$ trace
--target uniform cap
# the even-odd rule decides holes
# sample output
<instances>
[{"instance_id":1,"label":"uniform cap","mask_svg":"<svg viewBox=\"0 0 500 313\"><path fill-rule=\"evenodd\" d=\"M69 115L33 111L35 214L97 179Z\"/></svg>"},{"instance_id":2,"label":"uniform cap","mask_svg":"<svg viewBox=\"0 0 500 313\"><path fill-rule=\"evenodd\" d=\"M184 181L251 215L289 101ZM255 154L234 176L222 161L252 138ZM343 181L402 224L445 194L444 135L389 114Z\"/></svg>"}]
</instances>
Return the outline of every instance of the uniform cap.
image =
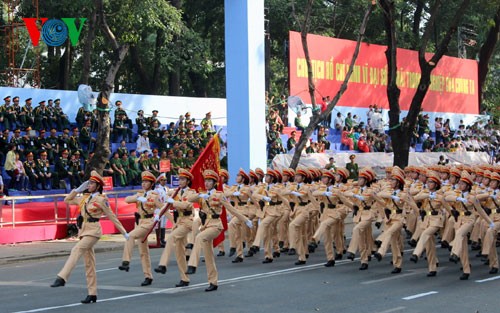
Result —
<instances>
[{"instance_id":1,"label":"uniform cap","mask_svg":"<svg viewBox=\"0 0 500 313\"><path fill-rule=\"evenodd\" d=\"M250 169L249 176L254 178L254 179L258 181L259 179L259 177L255 171L251 170Z\"/></svg>"},{"instance_id":2,"label":"uniform cap","mask_svg":"<svg viewBox=\"0 0 500 313\"><path fill-rule=\"evenodd\" d=\"M248 174L247 174L241 167L238 172L238 175L242 176L245 179L249 180L250 178Z\"/></svg>"},{"instance_id":3,"label":"uniform cap","mask_svg":"<svg viewBox=\"0 0 500 313\"><path fill-rule=\"evenodd\" d=\"M496 180L500 182L500 174L496 172L492 172L491 175L491 180Z\"/></svg>"},{"instance_id":4,"label":"uniform cap","mask_svg":"<svg viewBox=\"0 0 500 313\"><path fill-rule=\"evenodd\" d=\"M427 175L427 179L434 182L439 185L441 185L441 181L436 172L432 171L428 171Z\"/></svg>"},{"instance_id":5,"label":"uniform cap","mask_svg":"<svg viewBox=\"0 0 500 313\"><path fill-rule=\"evenodd\" d=\"M219 181L219 176L215 171L211 170L205 170L203 173L204 180L205 179L212 179L216 181L216 182Z\"/></svg>"},{"instance_id":6,"label":"uniform cap","mask_svg":"<svg viewBox=\"0 0 500 313\"><path fill-rule=\"evenodd\" d=\"M336 173L340 175L345 179L347 179L349 176L349 172L346 168L342 167L338 167L336 170Z\"/></svg>"},{"instance_id":7,"label":"uniform cap","mask_svg":"<svg viewBox=\"0 0 500 313\"><path fill-rule=\"evenodd\" d=\"M256 168L255 171L256 174L260 176L264 176L265 175L263 170L260 168Z\"/></svg>"},{"instance_id":8,"label":"uniform cap","mask_svg":"<svg viewBox=\"0 0 500 313\"><path fill-rule=\"evenodd\" d=\"M191 181L195 180L194 179L194 175L189 171L185 169L181 168L180 170L179 168L179 177L184 177L190 180Z\"/></svg>"},{"instance_id":9,"label":"uniform cap","mask_svg":"<svg viewBox=\"0 0 500 313\"><path fill-rule=\"evenodd\" d=\"M394 168L392 172L391 173L391 178L394 179L398 180L401 184L404 184L405 182L404 177L404 173L402 171L395 168Z\"/></svg>"},{"instance_id":10,"label":"uniform cap","mask_svg":"<svg viewBox=\"0 0 500 313\"><path fill-rule=\"evenodd\" d=\"M220 169L219 174L220 177L226 177L224 178L229 179L229 173L228 171L224 169Z\"/></svg>"},{"instance_id":11,"label":"uniform cap","mask_svg":"<svg viewBox=\"0 0 500 313\"><path fill-rule=\"evenodd\" d=\"M335 173L329 170L323 170L322 175L322 177L327 177L333 179L335 179Z\"/></svg>"},{"instance_id":12,"label":"uniform cap","mask_svg":"<svg viewBox=\"0 0 500 313\"><path fill-rule=\"evenodd\" d=\"M492 173L488 170L485 170L483 174L483 178L484 177L491 179L491 177Z\"/></svg>"},{"instance_id":13,"label":"uniform cap","mask_svg":"<svg viewBox=\"0 0 500 313\"><path fill-rule=\"evenodd\" d=\"M287 175L291 177L295 176L295 171L291 168L287 168L289 169L284 169L282 172L283 175Z\"/></svg>"},{"instance_id":14,"label":"uniform cap","mask_svg":"<svg viewBox=\"0 0 500 313\"><path fill-rule=\"evenodd\" d=\"M155 175L148 171L143 171L141 174L141 178L143 181L147 181L156 182L156 178Z\"/></svg>"},{"instance_id":15,"label":"uniform cap","mask_svg":"<svg viewBox=\"0 0 500 313\"><path fill-rule=\"evenodd\" d=\"M166 175L165 173L161 173L160 176L159 174L156 180L157 184L160 180L165 179L166 179Z\"/></svg>"},{"instance_id":16,"label":"uniform cap","mask_svg":"<svg viewBox=\"0 0 500 313\"><path fill-rule=\"evenodd\" d=\"M473 184L473 180L471 176L468 172L464 170L463 172L462 170L460 181L463 181L468 184L471 185Z\"/></svg>"},{"instance_id":17,"label":"uniform cap","mask_svg":"<svg viewBox=\"0 0 500 313\"><path fill-rule=\"evenodd\" d=\"M104 185L104 182L102 177L94 170L95 171L91 171L91 175L89 179L91 181L93 181L97 183L102 186Z\"/></svg>"},{"instance_id":18,"label":"uniform cap","mask_svg":"<svg viewBox=\"0 0 500 313\"><path fill-rule=\"evenodd\" d=\"M456 177L460 178L461 174L461 172L459 168L455 167L454 167L450 169L450 175L456 176Z\"/></svg>"},{"instance_id":19,"label":"uniform cap","mask_svg":"<svg viewBox=\"0 0 500 313\"><path fill-rule=\"evenodd\" d=\"M309 171L304 168L298 168L296 172L296 175L301 175L306 178L310 177L309 176Z\"/></svg>"},{"instance_id":20,"label":"uniform cap","mask_svg":"<svg viewBox=\"0 0 500 313\"><path fill-rule=\"evenodd\" d=\"M272 169L267 169L266 174L267 175L269 175L275 178L277 178L276 172Z\"/></svg>"}]
</instances>

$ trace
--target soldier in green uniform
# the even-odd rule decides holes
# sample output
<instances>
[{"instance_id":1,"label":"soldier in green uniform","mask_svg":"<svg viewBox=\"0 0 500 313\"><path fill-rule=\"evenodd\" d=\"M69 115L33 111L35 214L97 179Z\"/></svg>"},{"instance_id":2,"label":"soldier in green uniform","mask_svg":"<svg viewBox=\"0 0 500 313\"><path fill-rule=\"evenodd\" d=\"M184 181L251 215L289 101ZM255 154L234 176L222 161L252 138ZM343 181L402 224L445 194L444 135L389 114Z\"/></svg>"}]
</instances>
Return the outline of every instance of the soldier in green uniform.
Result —
<instances>
[{"instance_id":1,"label":"soldier in green uniform","mask_svg":"<svg viewBox=\"0 0 500 313\"><path fill-rule=\"evenodd\" d=\"M186 169L191 169L191 168L194 164L196 162L196 158L194 155L194 150L190 149L189 151L188 149L187 155L184 159L184 165Z\"/></svg>"},{"instance_id":2,"label":"soldier in green uniform","mask_svg":"<svg viewBox=\"0 0 500 313\"><path fill-rule=\"evenodd\" d=\"M161 128L160 130L159 124L160 126L159 121L155 120L152 125L152 126L149 131L149 138L150 142L156 144L160 144L161 139L163 136L163 132Z\"/></svg>"},{"instance_id":3,"label":"soldier in green uniform","mask_svg":"<svg viewBox=\"0 0 500 313\"><path fill-rule=\"evenodd\" d=\"M55 99L54 102L55 106L54 107L54 112L57 119L56 123L57 125L57 129L60 130L67 127L69 128L69 119L67 115L68 114L65 114L60 106L60 99Z\"/></svg>"},{"instance_id":4,"label":"soldier in green uniform","mask_svg":"<svg viewBox=\"0 0 500 313\"><path fill-rule=\"evenodd\" d=\"M149 127L153 127L153 124L156 120L158 123L158 127L162 126L158 118L158 110L153 110L152 112L152 116L147 118L147 123Z\"/></svg>"},{"instance_id":5,"label":"soldier in green uniform","mask_svg":"<svg viewBox=\"0 0 500 313\"><path fill-rule=\"evenodd\" d=\"M27 127L31 125L34 125L34 110L32 106L32 98L27 98L25 101L25 106L21 108L21 112L19 118L21 126L21 128L25 129Z\"/></svg>"},{"instance_id":6,"label":"soldier in green uniform","mask_svg":"<svg viewBox=\"0 0 500 313\"><path fill-rule=\"evenodd\" d=\"M16 129L14 132L14 136L10 139L10 144L12 144L16 146L16 151L20 153L22 153L24 152L24 148L23 146L24 142L24 138L19 134L21 133L20 129Z\"/></svg>"},{"instance_id":7,"label":"soldier in green uniform","mask_svg":"<svg viewBox=\"0 0 500 313\"><path fill-rule=\"evenodd\" d=\"M152 152L154 154L149 158L150 164L150 171L156 176L158 176L160 173L159 168L159 164L160 160L159 153L158 149L154 148Z\"/></svg>"},{"instance_id":8,"label":"soldier in green uniform","mask_svg":"<svg viewBox=\"0 0 500 313\"><path fill-rule=\"evenodd\" d=\"M22 108L20 107L19 100L20 100L18 96L16 96L13 98L13 102L12 111L14 115L14 121L15 121L13 125L14 125L13 128L14 129L20 128L20 122L21 124L20 117L21 110Z\"/></svg>"},{"instance_id":9,"label":"soldier in green uniform","mask_svg":"<svg viewBox=\"0 0 500 313\"><path fill-rule=\"evenodd\" d=\"M81 145L79 141L79 131L78 127L74 127L73 130L72 134L69 138L69 147L72 153L76 152L74 151L78 151L81 153L82 150Z\"/></svg>"},{"instance_id":10,"label":"soldier in green uniform","mask_svg":"<svg viewBox=\"0 0 500 313\"><path fill-rule=\"evenodd\" d=\"M122 167L126 174L126 184L129 185L136 179L136 177L132 175L135 174L131 171L130 167L130 163L128 159L128 153L125 153L121 155L120 159Z\"/></svg>"},{"instance_id":11,"label":"soldier in green uniform","mask_svg":"<svg viewBox=\"0 0 500 313\"><path fill-rule=\"evenodd\" d=\"M356 156L353 154L349 156L350 162L346 164L346 168L349 172L349 176L348 179L358 180L358 164L354 161Z\"/></svg>"},{"instance_id":12,"label":"soldier in green uniform","mask_svg":"<svg viewBox=\"0 0 500 313\"><path fill-rule=\"evenodd\" d=\"M119 154L120 158L125 154L129 154L129 153L128 149L126 145L126 141L124 140L123 139L120 143L120 145L117 150L116 152Z\"/></svg>"},{"instance_id":13,"label":"soldier in green uniform","mask_svg":"<svg viewBox=\"0 0 500 313\"><path fill-rule=\"evenodd\" d=\"M128 158L130 171L130 175L134 178L132 182L135 186L136 185L140 184L140 179L139 181L141 170L140 172L139 163L139 157L138 159L136 150L131 150Z\"/></svg>"},{"instance_id":14,"label":"soldier in green uniform","mask_svg":"<svg viewBox=\"0 0 500 313\"><path fill-rule=\"evenodd\" d=\"M149 157L148 153L142 153L140 156L139 161L141 173L143 171L150 171L151 168L150 163Z\"/></svg>"},{"instance_id":15,"label":"soldier in green uniform","mask_svg":"<svg viewBox=\"0 0 500 313\"><path fill-rule=\"evenodd\" d=\"M57 135L57 131L54 127L50 130L50 134L46 141L48 145L47 146L47 147L51 147L47 149L49 158L50 161L54 161L59 154L59 149L58 142L59 144L59 139Z\"/></svg>"},{"instance_id":16,"label":"soldier in green uniform","mask_svg":"<svg viewBox=\"0 0 500 313\"><path fill-rule=\"evenodd\" d=\"M175 152L175 157L171 159L171 174L174 175L178 175L178 172L180 168L185 168L184 161L183 153L180 149Z\"/></svg>"},{"instance_id":17,"label":"soldier in green uniform","mask_svg":"<svg viewBox=\"0 0 500 313\"><path fill-rule=\"evenodd\" d=\"M57 118L54 106L54 103L52 99L48 99L50 100L47 100L47 118L49 129L53 127L57 126L57 122L58 118Z\"/></svg>"},{"instance_id":18,"label":"soldier in green uniform","mask_svg":"<svg viewBox=\"0 0 500 313\"><path fill-rule=\"evenodd\" d=\"M72 180L72 173L70 167L69 151L68 149L64 149L61 153L61 157L58 158L55 163L55 170L58 176L58 179L62 180L69 179L71 184Z\"/></svg>"},{"instance_id":19,"label":"soldier in green uniform","mask_svg":"<svg viewBox=\"0 0 500 313\"><path fill-rule=\"evenodd\" d=\"M9 139L9 130L4 130L4 131L0 133L0 164L2 164L3 165L5 163L6 151L8 151Z\"/></svg>"},{"instance_id":20,"label":"soldier in green uniform","mask_svg":"<svg viewBox=\"0 0 500 313\"><path fill-rule=\"evenodd\" d=\"M80 152L77 150L72 153L71 159L69 161L70 176L71 188L75 188L81 184L82 182L82 178L84 174L80 158Z\"/></svg>"},{"instance_id":21,"label":"soldier in green uniform","mask_svg":"<svg viewBox=\"0 0 500 313\"><path fill-rule=\"evenodd\" d=\"M148 123L147 118L144 117L144 111L142 110L137 111L136 124L138 128L138 134L141 134L143 130L148 130L149 132L149 127Z\"/></svg>"},{"instance_id":22,"label":"soldier in green uniform","mask_svg":"<svg viewBox=\"0 0 500 313\"><path fill-rule=\"evenodd\" d=\"M9 96L4 98L5 103L0 108L0 122L2 118L3 120L4 129L7 129L12 130L14 126L15 121L15 117L13 107L11 104L11 97Z\"/></svg>"},{"instance_id":23,"label":"soldier in green uniform","mask_svg":"<svg viewBox=\"0 0 500 313\"><path fill-rule=\"evenodd\" d=\"M75 119L78 127L83 127L84 123L87 118L89 112L85 111L84 107L80 107L77 112L76 118Z\"/></svg>"},{"instance_id":24,"label":"soldier in green uniform","mask_svg":"<svg viewBox=\"0 0 500 313\"><path fill-rule=\"evenodd\" d=\"M91 121L87 120L81 130L78 137L78 140L83 150L93 150L93 144L96 140L96 139L92 137L91 130Z\"/></svg>"},{"instance_id":25,"label":"soldier in green uniform","mask_svg":"<svg viewBox=\"0 0 500 313\"><path fill-rule=\"evenodd\" d=\"M58 139L58 143L59 149L69 149L71 154L70 145L69 129L65 127L62 133L59 137Z\"/></svg>"},{"instance_id":26,"label":"soldier in green uniform","mask_svg":"<svg viewBox=\"0 0 500 313\"><path fill-rule=\"evenodd\" d=\"M40 183L42 187L43 191L44 190L50 189L49 182L53 181L55 176L54 174L50 169L50 165L51 165L47 157L47 152L43 150L40 154L40 158L37 161L38 183Z\"/></svg>"},{"instance_id":27,"label":"soldier in green uniform","mask_svg":"<svg viewBox=\"0 0 500 313\"><path fill-rule=\"evenodd\" d=\"M34 156L32 152L29 152L26 156L27 160L25 161L24 161L23 165L25 169L26 174L28 177L30 184L31 190L38 190L37 185L38 176L37 165L36 161L34 160Z\"/></svg>"},{"instance_id":28,"label":"soldier in green uniform","mask_svg":"<svg viewBox=\"0 0 500 313\"><path fill-rule=\"evenodd\" d=\"M39 102L39 106L34 109L35 125L35 129L50 129L48 121L48 113L49 113L45 104L46 102L47 101L43 100Z\"/></svg>"},{"instance_id":29,"label":"soldier in green uniform","mask_svg":"<svg viewBox=\"0 0 500 313\"><path fill-rule=\"evenodd\" d=\"M114 175L115 186L121 186L123 187L127 185L127 174L123 168L123 166L119 155L118 152L114 152L112 157L110 161L111 168L113 169Z\"/></svg>"},{"instance_id":30,"label":"soldier in green uniform","mask_svg":"<svg viewBox=\"0 0 500 313\"><path fill-rule=\"evenodd\" d=\"M37 139L38 147L37 153L39 154L39 153L43 151L47 151L48 155L48 158L51 163L54 163L55 159L54 153L53 153L51 144L48 141L48 137L46 137L46 132L43 128L39 131L39 135Z\"/></svg>"},{"instance_id":31,"label":"soldier in green uniform","mask_svg":"<svg viewBox=\"0 0 500 313\"><path fill-rule=\"evenodd\" d=\"M290 134L290 136L287 141L287 150L289 151L296 147L295 146L297 142L295 137L296 135L296 131L292 131Z\"/></svg>"}]
</instances>

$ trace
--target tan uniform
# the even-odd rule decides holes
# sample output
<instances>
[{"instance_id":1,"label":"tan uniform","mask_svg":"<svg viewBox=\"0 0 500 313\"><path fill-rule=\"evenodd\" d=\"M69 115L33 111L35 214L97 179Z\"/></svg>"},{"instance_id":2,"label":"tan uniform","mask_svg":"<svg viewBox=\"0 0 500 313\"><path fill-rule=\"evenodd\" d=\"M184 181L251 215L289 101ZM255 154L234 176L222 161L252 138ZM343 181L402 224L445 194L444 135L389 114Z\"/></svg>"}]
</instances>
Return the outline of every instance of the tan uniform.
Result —
<instances>
[{"instance_id":1,"label":"tan uniform","mask_svg":"<svg viewBox=\"0 0 500 313\"><path fill-rule=\"evenodd\" d=\"M333 192L334 188L341 192L346 191L340 186L329 185L331 186L324 186L313 193L313 196L319 197L320 205L324 208L320 220L319 226L313 236L313 241L318 242L323 236L326 256L328 261L334 260L335 256L333 246L334 233L340 229L343 236L343 224L347 214L347 208L340 200L337 196L333 195L329 196L324 194L326 192ZM344 247L344 246L341 242L341 245L336 245L337 249L340 249L340 255Z\"/></svg>"},{"instance_id":2,"label":"tan uniform","mask_svg":"<svg viewBox=\"0 0 500 313\"><path fill-rule=\"evenodd\" d=\"M256 214L251 212L253 210L253 206L249 201L251 194L250 188L247 185L241 184L230 187L224 193L231 201L236 210L237 210L247 218ZM249 229L245 224L245 222L235 217L231 219L228 225L229 234L230 248L236 249L236 257L243 258L243 242L250 236ZM234 192L239 192L240 196L233 196Z\"/></svg>"},{"instance_id":3,"label":"tan uniform","mask_svg":"<svg viewBox=\"0 0 500 313\"><path fill-rule=\"evenodd\" d=\"M467 198L470 193L462 193L457 190L446 196L446 201L451 202L453 207L458 213L458 217L456 218L454 227L455 231L455 236L453 240L450 244L452 245L452 249L451 254L459 257L462 264L464 274L470 274L470 266L468 250L468 240L467 235L472 229L476 220L477 216L474 212L473 204L470 201L466 204L456 200L457 197L462 197Z\"/></svg>"},{"instance_id":4,"label":"tan uniform","mask_svg":"<svg viewBox=\"0 0 500 313\"><path fill-rule=\"evenodd\" d=\"M94 246L102 235L102 230L98 219L104 214L108 217L123 235L126 231L109 207L108 198L104 195L97 193L84 195L80 197L76 197L76 192L72 191L65 199L66 203L72 205L79 205L81 214L83 217L83 223L78 235L80 240L73 248L69 257L61 271L57 275L67 282L72 271L76 265L80 257L84 256L85 271L86 275L88 292L89 295L97 295L97 289L96 274Z\"/></svg>"},{"instance_id":5,"label":"tan uniform","mask_svg":"<svg viewBox=\"0 0 500 313\"><path fill-rule=\"evenodd\" d=\"M191 233L193 224L193 203L186 201L191 195L196 194L195 190L186 187L186 188L179 190L174 198L175 202L172 204L172 208L177 212L174 213L175 225L167 238L167 242L159 263L160 266L167 266L171 253L175 250L176 261L182 282L189 282L189 277L185 273L187 269L186 253L185 246L187 242L187 236ZM168 196L173 196L173 192L171 191Z\"/></svg>"},{"instance_id":6,"label":"tan uniform","mask_svg":"<svg viewBox=\"0 0 500 313\"><path fill-rule=\"evenodd\" d=\"M496 241L498 233L500 230L500 190L496 188L491 194L489 198L485 202L484 200L483 208L490 209L485 213L489 215L489 219L494 223L494 227L492 229L489 224L486 230L482 245L482 255L488 256L489 262L489 267L492 269L498 269L499 267L498 255L496 247Z\"/></svg>"},{"instance_id":7,"label":"tan uniform","mask_svg":"<svg viewBox=\"0 0 500 313\"><path fill-rule=\"evenodd\" d=\"M421 234L413 254L420 257L425 248L429 272L435 272L438 262L436 254L435 238L435 234L443 227L446 216L442 209L442 204L443 196L436 192L431 193L428 189L424 189L414 197L415 201L422 201L422 205L420 211L421 221L420 226L423 230ZM430 199L431 194L435 199Z\"/></svg>"},{"instance_id":8,"label":"tan uniform","mask_svg":"<svg viewBox=\"0 0 500 313\"><path fill-rule=\"evenodd\" d=\"M146 239L143 243L143 238L147 235L154 224L154 218L155 211L163 206L162 202L160 201L159 194L155 191L151 190L146 192L143 191L139 192L135 195L126 197L125 202L128 203L136 203L138 211L137 213L140 215L139 224L135 226L134 230L129 233L129 240L126 241L123 254L122 261L130 262L135 242L137 239L143 272L145 277L152 279L151 264L148 242ZM147 202L143 203L136 199L141 196L146 198Z\"/></svg>"},{"instance_id":9,"label":"tan uniform","mask_svg":"<svg viewBox=\"0 0 500 313\"><path fill-rule=\"evenodd\" d=\"M367 187L356 187L352 192L348 192L339 195L342 202L354 211L353 221L355 225L352 231L352 237L347 251L355 255L358 250L360 251L361 261L362 264L368 264L368 260L373 248L372 222L376 219L376 212L371 209L374 200L373 199L372 194L374 190ZM364 200L362 201L354 197L354 195L359 195L364 197Z\"/></svg>"},{"instance_id":10,"label":"tan uniform","mask_svg":"<svg viewBox=\"0 0 500 313\"><path fill-rule=\"evenodd\" d=\"M295 205L294 210L291 214L292 221L289 226L289 233L290 249L296 249L298 256L298 261L302 262L306 262L306 254L308 241L307 234L307 227L306 227L310 212L314 209L309 196L309 186L303 183L296 185L296 189L294 191L298 192L302 195L300 197L291 195L295 198Z\"/></svg>"},{"instance_id":11,"label":"tan uniform","mask_svg":"<svg viewBox=\"0 0 500 313\"><path fill-rule=\"evenodd\" d=\"M187 201L200 204L200 215L206 214L206 219L201 227L201 231L196 237L192 254L189 260L188 266L197 268L199 262L201 250L203 250L207 270L208 282L213 285L217 286L218 280L218 274L213 253L213 241L223 230L223 226L220 217L224 206L227 210L237 218L246 221L245 217L235 209L234 209L230 203L224 200L225 196L222 192L212 189L206 193L210 196L206 200L199 197L199 194L193 193L187 197Z\"/></svg>"}]
</instances>

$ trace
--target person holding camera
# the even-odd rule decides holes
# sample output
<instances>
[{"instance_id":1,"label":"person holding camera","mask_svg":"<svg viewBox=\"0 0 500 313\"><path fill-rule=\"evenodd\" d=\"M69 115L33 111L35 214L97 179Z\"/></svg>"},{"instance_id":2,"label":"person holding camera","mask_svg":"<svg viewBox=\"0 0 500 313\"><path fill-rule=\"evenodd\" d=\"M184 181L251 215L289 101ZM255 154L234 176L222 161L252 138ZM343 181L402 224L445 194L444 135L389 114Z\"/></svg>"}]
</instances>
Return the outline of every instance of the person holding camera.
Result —
<instances>
[{"instance_id":1,"label":"person holding camera","mask_svg":"<svg viewBox=\"0 0 500 313\"><path fill-rule=\"evenodd\" d=\"M69 257L61 271L57 275L57 277L51 287L63 287L68 280L80 257L84 255L85 270L87 281L88 296L80 302L85 304L97 301L97 292L96 271L94 247L102 235L102 229L99 220L104 213L127 240L129 236L127 232L110 208L107 196L102 194L103 190L104 182L102 178L96 171L92 171L89 180L83 183L77 188L72 190L70 194L65 197L64 201L69 205L78 205L80 209L79 226L79 232L78 236L80 240L73 248Z\"/></svg>"}]
</instances>

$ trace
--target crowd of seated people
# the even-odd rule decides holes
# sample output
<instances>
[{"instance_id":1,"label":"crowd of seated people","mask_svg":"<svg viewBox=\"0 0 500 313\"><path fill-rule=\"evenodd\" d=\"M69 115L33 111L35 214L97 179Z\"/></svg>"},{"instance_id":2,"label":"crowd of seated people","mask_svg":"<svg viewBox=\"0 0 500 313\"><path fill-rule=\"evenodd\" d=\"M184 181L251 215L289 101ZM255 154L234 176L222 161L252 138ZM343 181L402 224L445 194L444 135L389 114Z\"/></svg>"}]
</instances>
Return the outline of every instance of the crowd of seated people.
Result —
<instances>
[{"instance_id":1,"label":"crowd of seated people","mask_svg":"<svg viewBox=\"0 0 500 313\"><path fill-rule=\"evenodd\" d=\"M32 98L24 99L25 104L21 106L19 97L6 96L0 108L0 166L2 166L2 181L6 182L5 194L9 190L27 191L68 188L75 188L82 183L86 167L92 158L96 147L97 127L97 111L89 112L80 107L73 123L61 108L61 99L40 100L37 107L32 107ZM161 160L170 160L170 175L175 175L180 168L188 168L193 165L201 151L215 134L210 111L197 126L195 119L190 117L190 113L180 116L178 121L162 126L156 109L146 118L142 110L138 110L135 126L128 116L121 101L116 101L114 110L110 113L112 155L105 167L104 175L113 177L114 187L140 184L140 172L147 169L159 175L159 165Z\"/></svg>"}]
</instances>

